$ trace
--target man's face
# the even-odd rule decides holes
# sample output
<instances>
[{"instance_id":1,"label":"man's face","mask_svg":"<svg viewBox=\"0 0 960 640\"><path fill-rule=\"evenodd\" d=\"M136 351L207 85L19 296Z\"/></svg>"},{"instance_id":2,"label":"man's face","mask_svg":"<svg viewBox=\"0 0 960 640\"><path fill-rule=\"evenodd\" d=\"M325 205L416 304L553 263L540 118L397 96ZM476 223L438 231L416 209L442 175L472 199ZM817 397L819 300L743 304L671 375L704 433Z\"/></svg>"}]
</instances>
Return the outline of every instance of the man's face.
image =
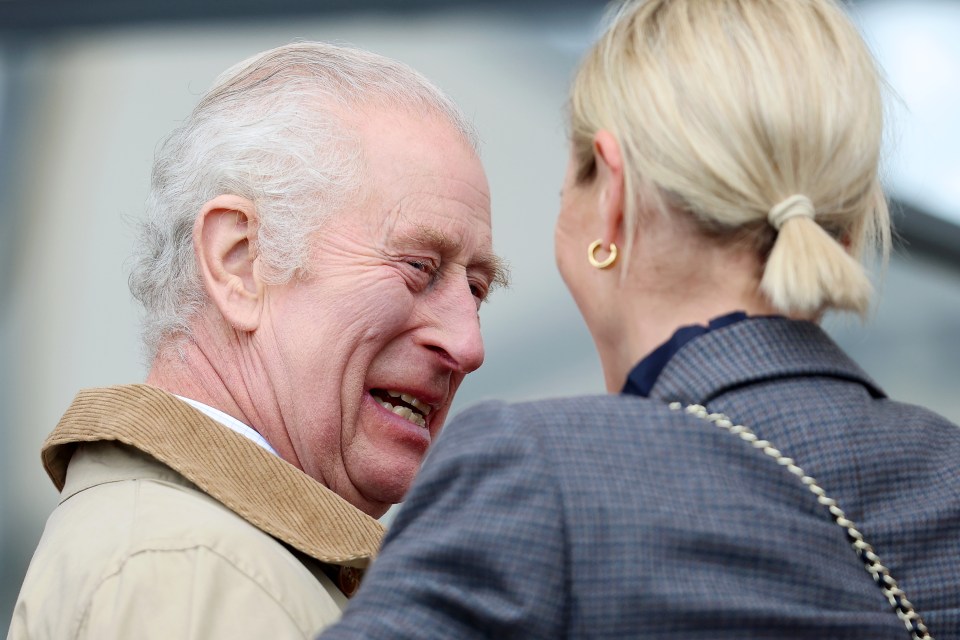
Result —
<instances>
[{"instance_id":1,"label":"man's face","mask_svg":"<svg viewBox=\"0 0 960 640\"><path fill-rule=\"evenodd\" d=\"M296 465L360 508L376 516L404 496L431 441L438 435L455 392L466 374L481 366L484 355L477 310L497 274L497 260L492 252L488 186L480 161L449 123L437 118L421 118L372 110L365 113L358 128L366 161L364 194L329 221L315 238L307 276L268 290L263 324L254 335L287 436Z\"/></svg>"}]
</instances>

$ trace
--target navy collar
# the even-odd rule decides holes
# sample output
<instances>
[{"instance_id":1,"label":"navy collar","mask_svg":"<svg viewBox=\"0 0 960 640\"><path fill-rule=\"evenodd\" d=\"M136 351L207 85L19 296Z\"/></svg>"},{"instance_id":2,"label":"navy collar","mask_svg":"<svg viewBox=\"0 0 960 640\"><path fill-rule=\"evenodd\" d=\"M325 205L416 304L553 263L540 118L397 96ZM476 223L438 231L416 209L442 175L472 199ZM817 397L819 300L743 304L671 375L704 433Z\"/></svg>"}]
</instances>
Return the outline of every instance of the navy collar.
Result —
<instances>
[{"instance_id":1,"label":"navy collar","mask_svg":"<svg viewBox=\"0 0 960 640\"><path fill-rule=\"evenodd\" d=\"M692 325L680 327L671 338L642 359L629 373L621 394L648 397L661 373L673 356L687 343L704 334L741 322L749 317L744 311L737 311L711 320L707 326L699 325Z\"/></svg>"}]
</instances>

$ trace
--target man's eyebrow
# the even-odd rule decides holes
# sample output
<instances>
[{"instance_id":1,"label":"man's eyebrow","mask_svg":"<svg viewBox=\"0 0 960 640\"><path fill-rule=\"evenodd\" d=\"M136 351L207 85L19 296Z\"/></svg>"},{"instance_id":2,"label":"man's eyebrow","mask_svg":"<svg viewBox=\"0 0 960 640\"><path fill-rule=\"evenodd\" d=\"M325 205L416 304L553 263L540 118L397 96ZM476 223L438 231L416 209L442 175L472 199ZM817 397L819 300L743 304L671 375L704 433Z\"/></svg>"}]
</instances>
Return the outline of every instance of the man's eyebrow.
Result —
<instances>
[{"instance_id":1,"label":"man's eyebrow","mask_svg":"<svg viewBox=\"0 0 960 640\"><path fill-rule=\"evenodd\" d=\"M490 284L491 290L498 288L507 288L510 284L510 272L507 262L492 252L485 251L473 257L467 268L482 272ZM453 238L433 228L418 225L409 233L405 234L405 239L416 244L425 244L435 247L442 255L453 255L462 251L462 242Z\"/></svg>"},{"instance_id":2,"label":"man's eyebrow","mask_svg":"<svg viewBox=\"0 0 960 640\"><path fill-rule=\"evenodd\" d=\"M443 255L451 255L459 253L462 249L462 243L436 229L425 226L415 225L412 231L405 234L403 239L413 244L426 245L434 247Z\"/></svg>"},{"instance_id":3,"label":"man's eyebrow","mask_svg":"<svg viewBox=\"0 0 960 640\"><path fill-rule=\"evenodd\" d=\"M490 291L499 288L508 288L510 285L510 273L508 265L502 258L491 252L485 252L474 259L470 267L483 272L490 284Z\"/></svg>"}]
</instances>

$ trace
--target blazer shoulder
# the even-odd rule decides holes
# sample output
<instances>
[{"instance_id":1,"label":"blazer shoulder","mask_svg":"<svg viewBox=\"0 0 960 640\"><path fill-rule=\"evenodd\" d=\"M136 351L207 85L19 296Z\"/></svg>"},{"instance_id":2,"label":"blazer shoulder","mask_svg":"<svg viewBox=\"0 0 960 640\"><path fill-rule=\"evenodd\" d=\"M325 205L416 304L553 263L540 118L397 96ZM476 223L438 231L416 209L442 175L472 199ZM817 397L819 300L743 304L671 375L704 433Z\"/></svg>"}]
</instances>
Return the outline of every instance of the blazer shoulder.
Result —
<instances>
[{"instance_id":1,"label":"blazer shoulder","mask_svg":"<svg viewBox=\"0 0 960 640\"><path fill-rule=\"evenodd\" d=\"M687 428L703 429L698 421L682 411L674 411L664 402L632 396L612 395L589 395L564 397L514 403L499 401L486 401L472 406L460 414L445 428L444 439L456 440L461 443L476 442L490 439L535 441L541 444L557 439L595 438L599 433L615 437L618 432L631 439L642 438L643 431L652 431L668 438L679 435Z\"/></svg>"},{"instance_id":2,"label":"blazer shoulder","mask_svg":"<svg viewBox=\"0 0 960 640\"><path fill-rule=\"evenodd\" d=\"M488 420L525 422L543 420L553 421L566 416L574 420L589 416L605 415L614 416L626 415L635 416L648 416L655 419L664 418L676 414L666 403L653 399L628 395L599 394L595 395L566 396L518 402L509 402L498 400L486 400L470 406L456 416L455 420Z\"/></svg>"}]
</instances>

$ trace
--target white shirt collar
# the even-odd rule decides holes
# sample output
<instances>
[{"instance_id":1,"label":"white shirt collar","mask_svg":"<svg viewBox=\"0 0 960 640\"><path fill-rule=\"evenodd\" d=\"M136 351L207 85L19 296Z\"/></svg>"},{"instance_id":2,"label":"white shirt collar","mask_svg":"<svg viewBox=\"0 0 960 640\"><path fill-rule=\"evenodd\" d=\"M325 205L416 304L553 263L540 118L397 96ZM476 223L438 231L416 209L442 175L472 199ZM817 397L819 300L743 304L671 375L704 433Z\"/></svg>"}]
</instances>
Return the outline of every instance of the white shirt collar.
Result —
<instances>
[{"instance_id":1,"label":"white shirt collar","mask_svg":"<svg viewBox=\"0 0 960 640\"><path fill-rule=\"evenodd\" d=\"M183 397L178 395L176 397L185 402L217 422L237 433L246 437L274 455L280 456L271 445L264 439L262 435L247 425L233 417L215 408L209 406L198 401Z\"/></svg>"}]
</instances>

